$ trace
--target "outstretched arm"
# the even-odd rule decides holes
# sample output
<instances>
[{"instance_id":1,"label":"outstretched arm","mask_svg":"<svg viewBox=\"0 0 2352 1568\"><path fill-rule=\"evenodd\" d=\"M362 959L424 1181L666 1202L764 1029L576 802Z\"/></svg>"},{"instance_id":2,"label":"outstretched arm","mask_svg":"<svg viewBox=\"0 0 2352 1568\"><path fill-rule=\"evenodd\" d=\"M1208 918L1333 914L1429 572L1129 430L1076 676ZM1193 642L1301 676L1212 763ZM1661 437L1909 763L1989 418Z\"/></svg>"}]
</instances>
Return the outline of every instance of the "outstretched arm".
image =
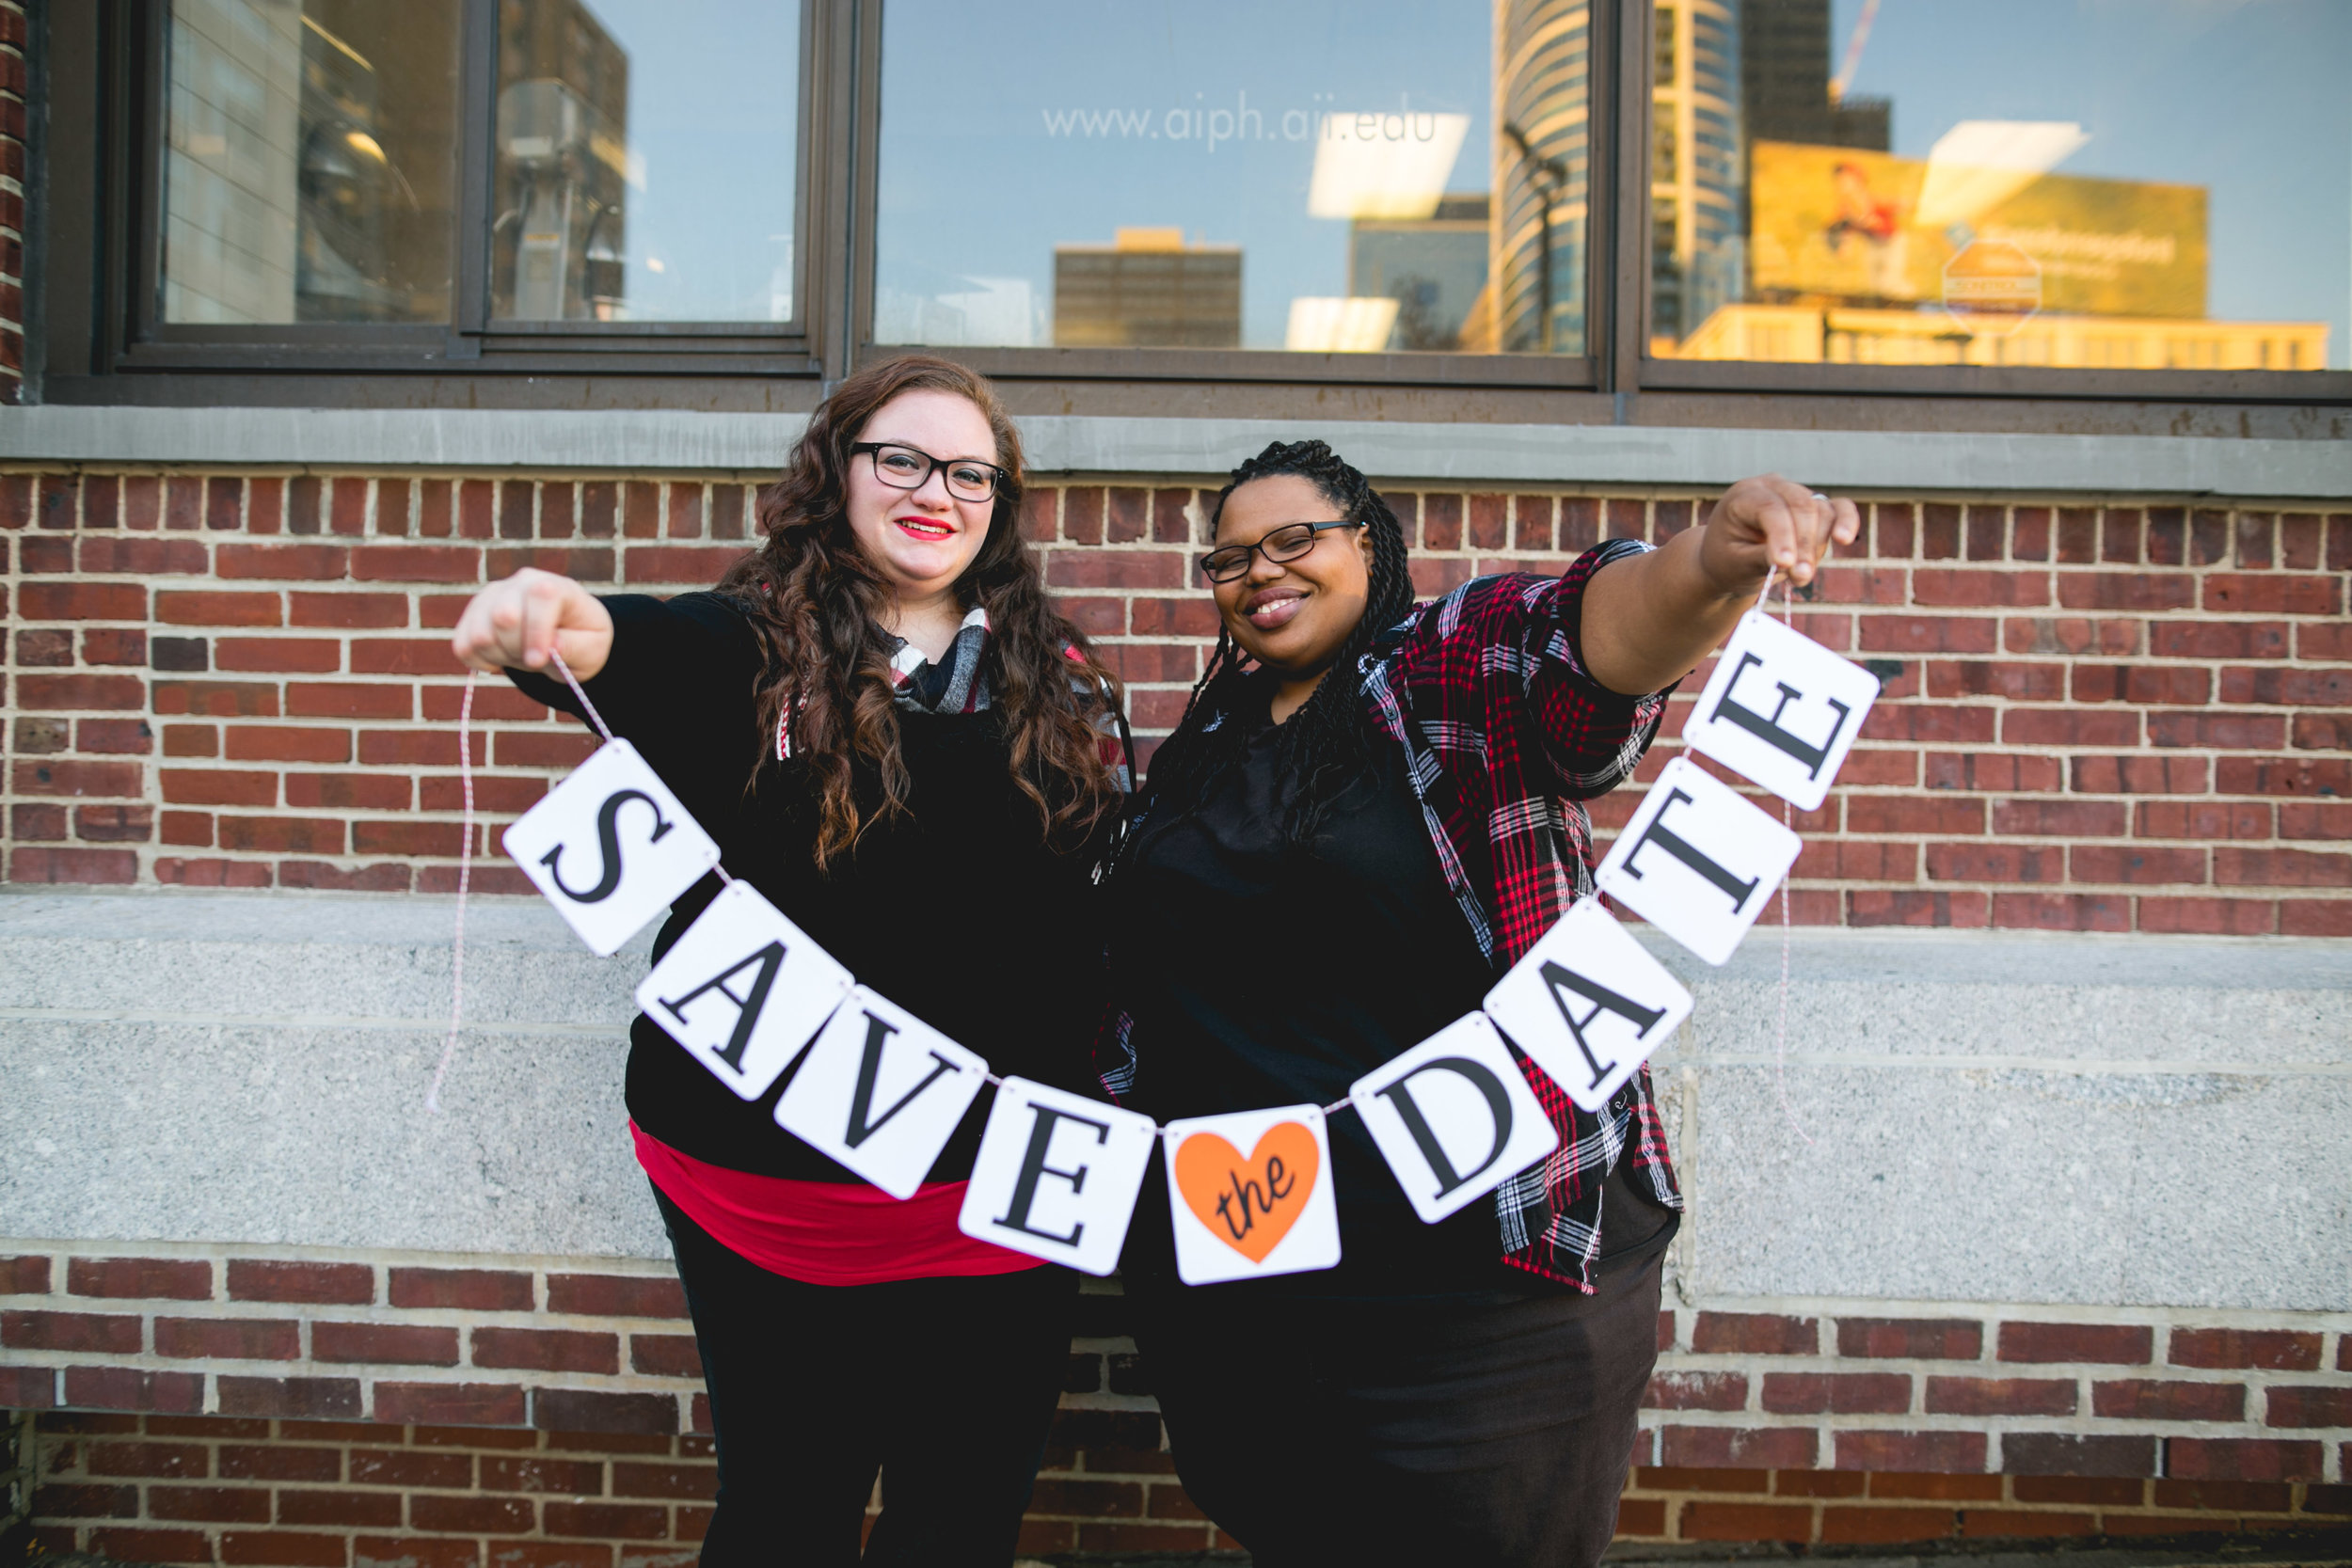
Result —
<instances>
[{"instance_id":1,"label":"outstretched arm","mask_svg":"<svg viewBox=\"0 0 2352 1568\"><path fill-rule=\"evenodd\" d=\"M1655 551L1610 563L1594 575L1582 600L1580 641L1590 674L1609 689L1629 695L1657 691L1685 675L1727 637L1740 617L1755 602L1770 568L1803 588L1833 545L1851 545L1859 534L1860 513L1850 499L1830 499L1774 474L1737 482L1719 499L1703 526L1681 533Z\"/></svg>"}]
</instances>

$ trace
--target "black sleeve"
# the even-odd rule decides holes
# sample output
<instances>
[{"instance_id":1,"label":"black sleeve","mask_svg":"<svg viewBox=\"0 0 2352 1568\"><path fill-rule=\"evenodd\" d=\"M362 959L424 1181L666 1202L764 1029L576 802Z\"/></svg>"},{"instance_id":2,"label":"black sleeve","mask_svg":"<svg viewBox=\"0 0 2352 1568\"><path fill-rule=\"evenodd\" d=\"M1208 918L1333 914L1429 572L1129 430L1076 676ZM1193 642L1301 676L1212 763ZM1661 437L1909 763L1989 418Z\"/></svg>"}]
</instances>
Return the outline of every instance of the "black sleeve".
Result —
<instances>
[{"instance_id":1,"label":"black sleeve","mask_svg":"<svg viewBox=\"0 0 2352 1568\"><path fill-rule=\"evenodd\" d=\"M760 640L748 620L729 600L714 593L694 593L665 600L634 594L601 597L615 625L612 654L603 669L580 686L612 733L629 741L704 824L714 832L759 763L757 696L765 662ZM559 675L509 669L506 673L518 689L533 700L585 720L581 705Z\"/></svg>"}]
</instances>

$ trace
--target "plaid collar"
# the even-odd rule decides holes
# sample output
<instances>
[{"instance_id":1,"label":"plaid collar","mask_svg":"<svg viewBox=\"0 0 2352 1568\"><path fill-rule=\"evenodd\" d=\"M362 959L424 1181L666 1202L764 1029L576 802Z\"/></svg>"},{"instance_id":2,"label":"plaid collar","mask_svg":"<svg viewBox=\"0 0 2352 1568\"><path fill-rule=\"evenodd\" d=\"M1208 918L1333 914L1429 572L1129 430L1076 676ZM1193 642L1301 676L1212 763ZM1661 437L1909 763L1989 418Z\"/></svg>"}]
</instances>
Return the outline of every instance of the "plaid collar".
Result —
<instances>
[{"instance_id":1,"label":"plaid collar","mask_svg":"<svg viewBox=\"0 0 2352 1568\"><path fill-rule=\"evenodd\" d=\"M972 713L990 706L990 696L981 660L991 624L986 609L977 606L964 616L946 655L934 662L915 645L900 638L891 661L897 705L902 707L931 713Z\"/></svg>"}]
</instances>

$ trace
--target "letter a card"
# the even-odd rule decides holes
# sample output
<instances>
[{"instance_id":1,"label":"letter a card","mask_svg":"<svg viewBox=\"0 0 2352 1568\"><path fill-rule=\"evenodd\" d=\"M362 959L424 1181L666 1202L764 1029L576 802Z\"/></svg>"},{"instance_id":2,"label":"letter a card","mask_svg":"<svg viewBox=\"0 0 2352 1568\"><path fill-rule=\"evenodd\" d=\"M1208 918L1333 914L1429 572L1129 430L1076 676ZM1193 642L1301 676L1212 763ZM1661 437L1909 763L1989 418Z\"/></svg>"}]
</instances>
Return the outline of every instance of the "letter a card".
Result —
<instances>
[{"instance_id":1,"label":"letter a card","mask_svg":"<svg viewBox=\"0 0 2352 1568\"><path fill-rule=\"evenodd\" d=\"M1596 1114L1693 1009L1692 994L1595 899L1580 899L1521 958L1485 999L1484 1010L1493 1022L1582 1109Z\"/></svg>"},{"instance_id":2,"label":"letter a card","mask_svg":"<svg viewBox=\"0 0 2352 1568\"><path fill-rule=\"evenodd\" d=\"M502 833L502 847L597 956L609 956L719 863L719 848L628 742L615 738L598 750Z\"/></svg>"},{"instance_id":3,"label":"letter a card","mask_svg":"<svg viewBox=\"0 0 2352 1568\"><path fill-rule=\"evenodd\" d=\"M1188 1286L1327 1269L1342 1260L1326 1120L1316 1105L1295 1106L1184 1119L1168 1123L1164 1141L1179 1275Z\"/></svg>"},{"instance_id":4,"label":"letter a card","mask_svg":"<svg viewBox=\"0 0 2352 1568\"><path fill-rule=\"evenodd\" d=\"M1115 1271L1158 1131L1150 1117L1018 1077L1007 1077L998 1088L961 1208L958 1227L967 1236L1098 1275Z\"/></svg>"},{"instance_id":5,"label":"letter a card","mask_svg":"<svg viewBox=\"0 0 2352 1568\"><path fill-rule=\"evenodd\" d=\"M1354 1084L1349 1097L1422 1222L1437 1223L1551 1153L1558 1147L1558 1133L1494 1025L1483 1012L1472 1012Z\"/></svg>"},{"instance_id":6,"label":"letter a card","mask_svg":"<svg viewBox=\"0 0 2352 1568\"><path fill-rule=\"evenodd\" d=\"M898 1199L913 1197L985 1081L988 1067L984 1059L867 989L858 986L834 1013L780 1098L773 1116L777 1124Z\"/></svg>"},{"instance_id":7,"label":"letter a card","mask_svg":"<svg viewBox=\"0 0 2352 1568\"><path fill-rule=\"evenodd\" d=\"M850 973L749 885L739 880L726 886L655 966L634 993L638 1006L740 1099L757 1100L851 990Z\"/></svg>"},{"instance_id":8,"label":"letter a card","mask_svg":"<svg viewBox=\"0 0 2352 1568\"><path fill-rule=\"evenodd\" d=\"M1796 833L1684 756L1669 761L1595 874L1597 888L1650 922L1711 964L1723 965L1766 906L1801 849Z\"/></svg>"},{"instance_id":9,"label":"letter a card","mask_svg":"<svg viewBox=\"0 0 2352 1568\"><path fill-rule=\"evenodd\" d=\"M1807 811L1819 808L1882 688L1878 677L1811 639L1758 612L1750 611L1724 650L1681 733L1686 744Z\"/></svg>"}]
</instances>

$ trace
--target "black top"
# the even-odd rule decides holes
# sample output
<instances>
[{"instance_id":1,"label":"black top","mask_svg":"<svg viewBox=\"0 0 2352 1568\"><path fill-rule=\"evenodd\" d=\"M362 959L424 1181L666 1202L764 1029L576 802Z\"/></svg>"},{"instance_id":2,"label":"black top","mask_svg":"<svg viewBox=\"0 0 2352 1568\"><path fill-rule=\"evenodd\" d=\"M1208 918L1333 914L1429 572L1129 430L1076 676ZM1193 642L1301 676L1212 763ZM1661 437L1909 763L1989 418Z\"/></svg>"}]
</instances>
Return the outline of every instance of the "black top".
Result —
<instances>
[{"instance_id":1,"label":"black top","mask_svg":"<svg viewBox=\"0 0 2352 1568\"><path fill-rule=\"evenodd\" d=\"M1227 721L1254 728L1240 759L1209 781L1198 809L1172 820L1147 820L1113 910L1113 987L1134 1022L1137 1078L1128 1104L1160 1120L1342 1099L1355 1080L1477 1007L1496 977L1445 881L1400 746L1369 734L1370 767L1339 794L1310 844L1286 845L1279 825L1296 781L1279 772L1265 682ZM1434 1226L1421 1222L1359 1116L1344 1108L1327 1119L1343 1259L1337 1269L1265 1281L1295 1291L1355 1294L1439 1294L1543 1283L1501 1262L1500 1226L1491 1202L1476 1201ZM1619 1174L1612 1173L1604 1252L1621 1259L1658 1252L1673 1235L1674 1213L1637 1200ZM1165 1200L1148 1194L1139 1210L1130 1267L1147 1272L1167 1256Z\"/></svg>"},{"instance_id":2,"label":"black top","mask_svg":"<svg viewBox=\"0 0 2352 1568\"><path fill-rule=\"evenodd\" d=\"M772 736L761 736L755 702L764 654L751 624L723 597L704 592L663 601L632 594L603 599L616 626L612 657L584 689L614 734L629 739L719 846L726 870L753 886L867 986L987 1059L993 1069L1102 1096L1089 1062L1103 999L1098 949L1085 940L1093 846L1057 854L1042 846L1037 811L1013 784L996 715L897 711L911 815L870 825L824 875L815 868L816 793L803 760L776 761ZM756 1102L741 1101L642 1013L632 1023L626 1096L630 1117L653 1138L705 1163L773 1177L831 1181L861 1180L773 1124L773 1106L788 1075ZM992 1096L983 1092L948 1143L929 1180L945 1182L967 1177ZM657 960L721 890L716 876L705 878L676 902L654 946ZM526 695L570 713L579 706L560 679L509 671ZM879 782L862 763L854 777L862 808L880 799Z\"/></svg>"}]
</instances>

